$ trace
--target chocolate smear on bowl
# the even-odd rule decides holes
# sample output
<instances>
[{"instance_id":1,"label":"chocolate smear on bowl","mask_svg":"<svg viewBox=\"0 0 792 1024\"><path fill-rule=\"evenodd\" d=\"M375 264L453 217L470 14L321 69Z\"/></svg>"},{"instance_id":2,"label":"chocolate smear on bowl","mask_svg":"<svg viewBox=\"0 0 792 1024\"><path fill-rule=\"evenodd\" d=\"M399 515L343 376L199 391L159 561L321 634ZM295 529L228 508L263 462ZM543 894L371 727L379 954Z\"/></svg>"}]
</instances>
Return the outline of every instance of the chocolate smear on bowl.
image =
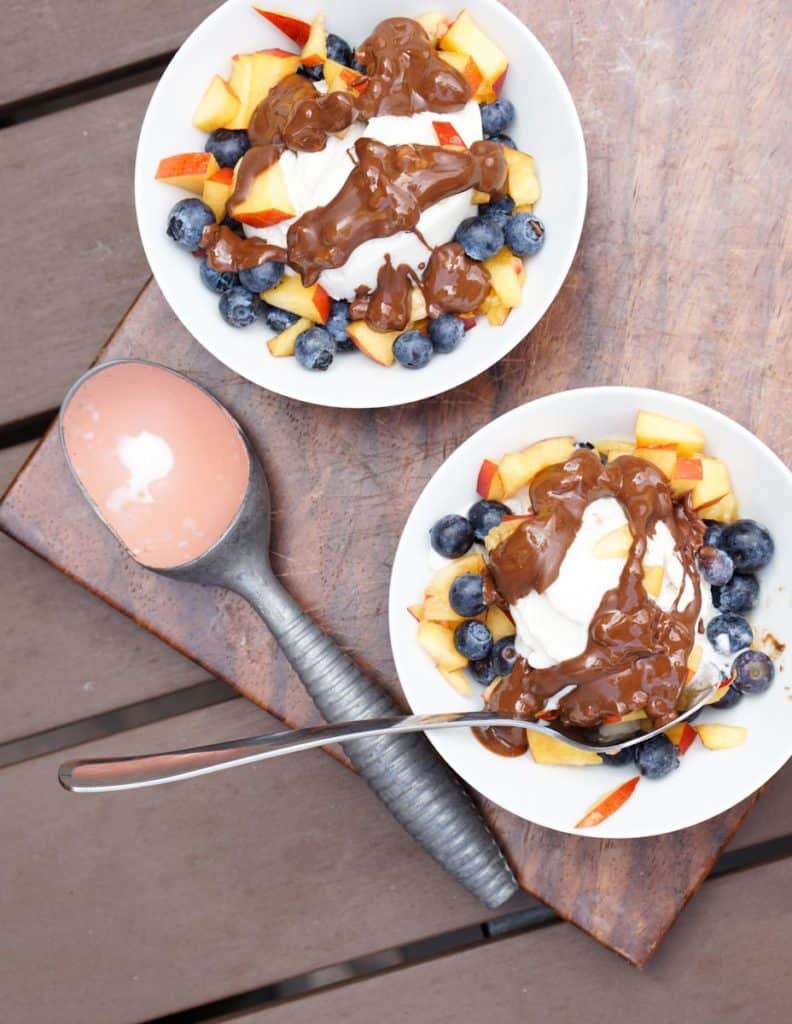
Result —
<instances>
[{"instance_id":1,"label":"chocolate smear on bowl","mask_svg":"<svg viewBox=\"0 0 792 1024\"><path fill-rule=\"evenodd\" d=\"M668 481L655 465L634 456L624 455L603 466L595 452L578 449L565 463L554 465L538 473L529 488L533 514L489 554L489 568L499 593L512 605L531 591L542 593L555 581L566 553L576 535L587 505L600 497L614 497L623 508L633 540L617 586L605 593L592 619L587 646L581 654L549 668L533 669L524 658L519 658L512 671L490 697L487 707L532 716L540 712L548 699L571 685L575 687L558 702L558 716L563 723L585 728L597 726L604 718L642 709L656 727L675 719L679 698L688 678L687 659L694 645L701 608L701 588L695 559L706 529L688 500L674 504ZM643 586L643 561L649 538L659 523L664 523L673 538L683 569L683 583L671 608L665 613ZM479 729L478 736L491 751L511 756L523 753L527 745L524 731L512 729ZM691 599L681 608L683 594Z\"/></svg>"}]
</instances>

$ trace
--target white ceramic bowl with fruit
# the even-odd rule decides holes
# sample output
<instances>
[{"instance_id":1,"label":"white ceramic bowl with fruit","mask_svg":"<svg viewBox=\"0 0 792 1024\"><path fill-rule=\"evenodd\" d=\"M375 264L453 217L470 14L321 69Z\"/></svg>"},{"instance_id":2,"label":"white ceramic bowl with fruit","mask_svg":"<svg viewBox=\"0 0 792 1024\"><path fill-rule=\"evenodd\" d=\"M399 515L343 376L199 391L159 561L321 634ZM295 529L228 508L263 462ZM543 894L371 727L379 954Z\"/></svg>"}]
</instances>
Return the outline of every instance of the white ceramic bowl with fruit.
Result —
<instances>
[{"instance_id":1,"label":"white ceramic bowl with fruit","mask_svg":"<svg viewBox=\"0 0 792 1024\"><path fill-rule=\"evenodd\" d=\"M389 606L391 640L397 671L411 709L418 714L481 708L486 687L477 683L454 641L460 617L450 606L450 585L460 572L476 574L485 548L475 545L451 562L440 558L430 543L430 529L446 514L465 514L480 497L503 500L516 514L525 511L526 485L543 467L566 460L574 443L610 439L602 449L612 461L620 455L621 443L669 474L671 491L678 496L689 490L698 516L730 523L738 517L763 523L774 541L774 555L752 578L760 583L758 601L743 617L749 621L760 668L772 674L773 682L759 694L744 692L731 708L706 708L684 732L679 727L670 737L680 767L658 778L643 777L635 760L621 766L599 763L595 755L578 764L562 744L538 744L519 757L498 757L467 731L429 733L430 739L452 768L484 796L526 820L565 832L615 838L650 836L689 827L729 809L768 781L792 755L792 710L782 645L790 642L790 565L792 561L792 474L764 444L737 423L711 408L668 393L622 387L578 389L536 400L493 421L460 446L436 472L416 502L402 534L393 566ZM495 640L516 630L502 610L489 610L483 617ZM690 653L689 678L711 657L719 661L705 634ZM594 558L623 558L617 529L601 542ZM717 670L727 677L740 653L729 653L727 644ZM661 580L653 580L644 563L644 584L649 594L661 592ZM539 627L537 644L548 639Z\"/></svg>"},{"instance_id":2,"label":"white ceramic bowl with fruit","mask_svg":"<svg viewBox=\"0 0 792 1024\"><path fill-rule=\"evenodd\" d=\"M581 127L569 91L553 61L529 29L495 0L471 0L462 12L421 0L376 0L363 6L331 0L292 0L286 18L262 17L248 0L227 0L193 32L165 71L153 95L142 126L135 169L136 210L143 245L157 283L177 316L194 337L225 365L258 385L299 400L337 407L378 407L396 405L433 396L467 381L498 361L529 333L553 301L569 270L581 233L587 194L587 164ZM375 275L393 238L365 241L342 268L323 272L318 285L301 286L299 277L286 277L274 290L266 288L268 302L301 319L269 327L260 314L245 328L231 326L218 312L219 297L201 282L199 261L165 235L171 209L180 198L199 198L221 214L232 192L238 167L219 167L203 149L213 127L242 129L266 91L303 63L320 62L327 89L351 93L365 88L350 70L325 58L328 31L358 46L384 18L416 18L433 9L439 16L426 20L437 56L475 88L470 106L447 117L427 113L422 123L366 130L388 144L411 142L436 145L470 144L482 134L475 104L503 96L516 106L516 119L506 130L518 147L507 151L508 187L518 210L542 220L541 248L523 261L505 246L487 265L492 288L476 309L479 317L465 316L466 335L452 352L418 339L416 359L429 361L417 370L393 360L395 336L413 328L426 335L429 327L419 293L413 292L408 326L397 332L372 331L363 318L351 325L348 336L358 350L336 353L326 372L312 372L293 357L298 334L325 321L332 297L350 297L351 278ZM296 166L289 156L255 178L255 186L227 212L267 236L317 205L315 196L327 191L318 205L326 206L337 191L339 167L351 166L345 152L318 174L300 155ZM434 247L451 240L460 220L474 214L487 196L469 190L423 208L418 228ZM393 240L394 258L423 269L427 256L414 254L416 236L404 231Z\"/></svg>"}]
</instances>

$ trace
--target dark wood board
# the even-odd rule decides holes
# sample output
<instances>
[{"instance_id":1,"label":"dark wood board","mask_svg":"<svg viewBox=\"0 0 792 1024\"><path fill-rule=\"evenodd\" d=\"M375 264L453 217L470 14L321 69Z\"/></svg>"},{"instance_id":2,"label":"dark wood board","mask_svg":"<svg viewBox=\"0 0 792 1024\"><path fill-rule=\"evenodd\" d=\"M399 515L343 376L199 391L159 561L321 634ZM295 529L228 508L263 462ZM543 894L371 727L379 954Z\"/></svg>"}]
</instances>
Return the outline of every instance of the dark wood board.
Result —
<instances>
[{"instance_id":1,"label":"dark wood board","mask_svg":"<svg viewBox=\"0 0 792 1024\"><path fill-rule=\"evenodd\" d=\"M584 123L591 169L591 200L581 248L561 295L532 336L489 373L433 402L391 410L341 413L302 406L241 383L194 344L172 318L154 287L148 287L105 354L149 356L193 374L229 404L259 445L273 488L276 513L274 536L275 563L291 590L384 685L394 685L384 620L389 564L401 526L414 498L448 452L492 416L536 396L579 384L618 383L664 387L706 401L751 427L783 456L792 452L790 419L779 415L792 368L785 319L783 215L788 192L789 136L780 125L785 90L783 11L781 2L766 2L736 17L726 4L667 3L642 6L577 5L544 11L541 24L526 3L511 3L547 42L569 81ZM123 559L78 500L51 435L15 485L0 514L0 524L10 533L291 724L315 720L315 712L252 614L237 599L154 580ZM635 963L645 962L746 811L748 801L719 819L676 836L630 844L568 838L523 824L491 807L485 808L526 887ZM645 900L646 878L653 877L654 900Z\"/></svg>"}]
</instances>

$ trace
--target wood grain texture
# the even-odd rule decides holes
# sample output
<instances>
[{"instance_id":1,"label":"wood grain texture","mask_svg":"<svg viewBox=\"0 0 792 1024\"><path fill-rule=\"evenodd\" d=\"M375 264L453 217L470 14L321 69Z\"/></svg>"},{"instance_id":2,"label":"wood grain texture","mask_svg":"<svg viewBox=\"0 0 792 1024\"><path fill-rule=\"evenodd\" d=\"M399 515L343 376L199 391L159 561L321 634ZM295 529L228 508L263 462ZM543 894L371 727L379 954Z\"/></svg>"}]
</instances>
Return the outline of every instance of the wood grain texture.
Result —
<instances>
[{"instance_id":1,"label":"wood grain texture","mask_svg":"<svg viewBox=\"0 0 792 1024\"><path fill-rule=\"evenodd\" d=\"M405 834L359 778L318 751L242 771L220 773L204 780L100 798L73 796L60 789L55 776L61 754L0 770L0 804L3 808L3 840L0 845L4 934L0 970L4 1020L16 1024L133 1024L351 958L480 921L485 913L479 903L452 880ZM263 712L240 699L91 745L89 754L135 753L269 731L277 724ZM515 909L532 905L524 894L509 904ZM77 748L67 756L88 756L88 748Z\"/></svg>"},{"instance_id":2,"label":"wood grain texture","mask_svg":"<svg viewBox=\"0 0 792 1024\"><path fill-rule=\"evenodd\" d=\"M149 272L138 238L132 196L134 155L140 123L153 86L143 86L120 95L99 100L0 132L0 190L6 198L0 228L4 286L0 294L0 319L3 323L4 363L0 381L0 421L15 420L57 405L76 372L103 343L143 285Z\"/></svg>"},{"instance_id":3,"label":"wood grain texture","mask_svg":"<svg viewBox=\"0 0 792 1024\"><path fill-rule=\"evenodd\" d=\"M3 703L0 718L0 743L25 736L189 686L206 678L205 672L154 637L137 628L42 561L32 558L5 536L0 536L0 619L3 629L0 681ZM4 490L33 447L28 445L0 451L0 493Z\"/></svg>"},{"instance_id":4,"label":"wood grain texture","mask_svg":"<svg viewBox=\"0 0 792 1024\"><path fill-rule=\"evenodd\" d=\"M778 897L792 886L792 861L788 861L708 883L675 929L675 937L646 970L636 973L562 924L443 957L236 1019L239 1024L313 1024L317 1021L342 1021L346 1024L400 1024L408 1019L416 1024L456 1024L483 1020L497 1022L525 1019L563 1024L610 1024L621 1011L615 1006L636 1008L642 1024L665 1024L670 1018L707 1024L753 1020L773 1024L788 1020L792 986L780 963L792 926L792 901Z\"/></svg>"},{"instance_id":5,"label":"wood grain texture","mask_svg":"<svg viewBox=\"0 0 792 1024\"><path fill-rule=\"evenodd\" d=\"M149 0L110 6L100 0L46 0L34 7L25 0L4 0L2 33L3 61L0 67L0 104L6 104L168 52L178 47L201 19L218 6L217 0L170 0L166 3Z\"/></svg>"},{"instance_id":6,"label":"wood grain texture","mask_svg":"<svg viewBox=\"0 0 792 1024\"><path fill-rule=\"evenodd\" d=\"M292 592L384 684L394 687L384 620L389 563L408 508L446 453L493 416L530 398L578 384L625 383L662 387L706 401L746 424L785 457L792 453L790 418L777 415L787 402L792 358L785 339L788 294L783 285L785 198L788 194L789 134L782 131L784 34L781 2L765 2L743 19L729 17L726 4L563 4L551 2L536 27L570 81L584 123L591 165L591 202L581 249L559 298L532 336L490 372L434 402L377 412L338 412L309 408L260 391L240 381L198 348L175 323L154 288L148 288L107 352L158 358L197 377L231 407L252 435L266 465L275 501L274 561ZM18 483L0 514L3 527L114 603L290 722L315 721L314 710L251 612L234 597L151 579L127 561L82 507L51 437ZM749 801L715 822L676 836L630 845L566 838L527 826L490 807L486 809L526 886L634 962L644 962L742 818ZM44 497L55 488L69 508L69 518L49 511ZM665 878L652 903L645 901L645 877ZM625 929L626 907L636 924Z\"/></svg>"}]
</instances>

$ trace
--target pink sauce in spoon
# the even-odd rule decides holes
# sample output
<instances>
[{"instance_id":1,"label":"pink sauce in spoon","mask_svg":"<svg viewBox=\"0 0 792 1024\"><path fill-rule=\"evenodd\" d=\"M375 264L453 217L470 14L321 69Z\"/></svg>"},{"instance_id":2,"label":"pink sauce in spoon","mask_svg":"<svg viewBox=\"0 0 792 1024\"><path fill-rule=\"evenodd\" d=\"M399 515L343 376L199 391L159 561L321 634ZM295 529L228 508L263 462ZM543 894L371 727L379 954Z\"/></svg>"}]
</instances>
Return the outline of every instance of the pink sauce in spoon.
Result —
<instances>
[{"instance_id":1,"label":"pink sauce in spoon","mask_svg":"<svg viewBox=\"0 0 792 1024\"><path fill-rule=\"evenodd\" d=\"M153 568L175 568L203 554L217 542L232 523L244 499L249 479L249 458L245 444L232 417L200 388L163 367L136 363L120 363L95 372L75 389L62 415L63 438L73 470L103 518L137 561Z\"/></svg>"}]
</instances>

